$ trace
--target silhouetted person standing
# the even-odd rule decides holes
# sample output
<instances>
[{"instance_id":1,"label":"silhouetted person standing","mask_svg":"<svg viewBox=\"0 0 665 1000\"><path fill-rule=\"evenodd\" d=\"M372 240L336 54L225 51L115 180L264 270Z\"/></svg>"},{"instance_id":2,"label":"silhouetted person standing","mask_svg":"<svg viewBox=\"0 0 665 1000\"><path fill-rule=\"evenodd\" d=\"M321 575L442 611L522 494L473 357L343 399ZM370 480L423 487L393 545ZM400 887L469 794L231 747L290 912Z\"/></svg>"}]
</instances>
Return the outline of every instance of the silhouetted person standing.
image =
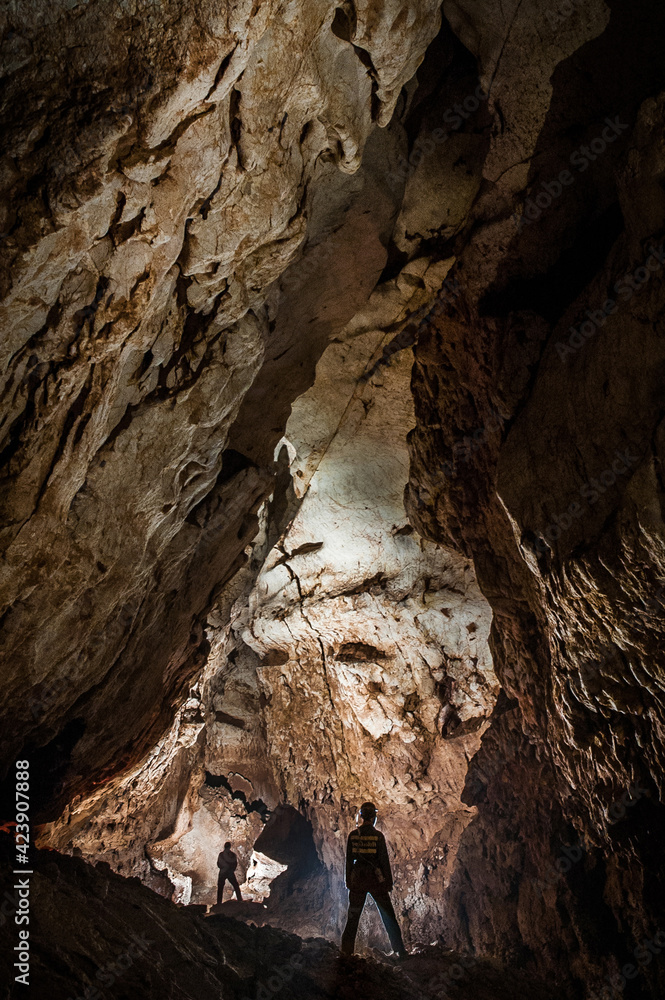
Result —
<instances>
[{"instance_id":1,"label":"silhouetted person standing","mask_svg":"<svg viewBox=\"0 0 665 1000\"><path fill-rule=\"evenodd\" d=\"M361 806L360 813L361 824L348 836L346 860L346 885L349 890L349 908L346 926L342 937L341 954L352 955L358 926L368 891L374 899L389 937L393 950L401 959L407 956L400 930L389 894L393 886L392 874L384 835L374 827L377 815L375 806L368 801Z\"/></svg>"},{"instance_id":2,"label":"silhouetted person standing","mask_svg":"<svg viewBox=\"0 0 665 1000\"><path fill-rule=\"evenodd\" d=\"M217 897L217 905L222 903L224 887L227 879L235 892L238 901L242 901L240 889L235 873L236 868L238 863L236 854L231 849L231 842L225 842L224 849L218 856L217 865L219 869Z\"/></svg>"}]
</instances>

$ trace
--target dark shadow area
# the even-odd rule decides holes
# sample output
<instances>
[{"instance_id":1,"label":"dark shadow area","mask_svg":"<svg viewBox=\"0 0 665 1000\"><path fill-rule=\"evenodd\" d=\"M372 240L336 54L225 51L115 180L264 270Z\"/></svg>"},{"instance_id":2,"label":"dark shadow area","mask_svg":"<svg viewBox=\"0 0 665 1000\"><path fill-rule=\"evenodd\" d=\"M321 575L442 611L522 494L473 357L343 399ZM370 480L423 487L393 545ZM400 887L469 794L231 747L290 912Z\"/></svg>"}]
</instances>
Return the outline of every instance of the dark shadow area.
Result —
<instances>
[{"instance_id":1,"label":"dark shadow area","mask_svg":"<svg viewBox=\"0 0 665 1000\"><path fill-rule=\"evenodd\" d=\"M22 995L48 1000L113 997L119 1000L174 1000L187 997L199 1000L267 1000L272 997L298 1000L353 1000L360 996L390 1000L438 1000L444 995L466 1000L514 1000L515 995L534 1000L559 1000L560 993L518 970L454 954L439 947L428 947L398 967L375 953L362 960L341 960L336 945L317 937L304 940L283 930L234 919L225 912L204 918L201 907L180 907L149 889L137 879L125 879L104 865L93 867L80 859L40 850L35 853L31 886L31 986L12 989L13 935L8 929L16 901L10 896L0 919L0 988L9 1000ZM12 838L0 834L0 875L10 884Z\"/></svg>"},{"instance_id":2,"label":"dark shadow area","mask_svg":"<svg viewBox=\"0 0 665 1000\"><path fill-rule=\"evenodd\" d=\"M250 901L239 902L233 899L213 908L213 913L222 913L262 925L270 925L305 936L320 933L321 913L329 913L330 927L336 927L338 919L338 901L331 885L330 875L318 856L314 842L311 823L291 806L280 804L270 816L265 827L254 844L254 850L288 867L271 882L269 896L261 903Z\"/></svg>"},{"instance_id":3,"label":"dark shadow area","mask_svg":"<svg viewBox=\"0 0 665 1000\"><path fill-rule=\"evenodd\" d=\"M84 734L86 727L83 718L76 718L69 721L58 735L42 746L27 744L16 756L16 761L29 761L29 786L30 815L33 822L48 814L53 802L57 800L63 789L63 781L68 773L74 748ZM0 823L14 818L16 811L16 778L14 769L10 769L0 785Z\"/></svg>"},{"instance_id":4,"label":"dark shadow area","mask_svg":"<svg viewBox=\"0 0 665 1000\"><path fill-rule=\"evenodd\" d=\"M564 189L559 199L515 235L512 253L506 254L499 266L493 288L480 303L480 313L504 316L512 309L533 308L551 322L555 322L605 260L614 241L620 236L623 228L616 187L615 169L625 152L641 103L665 87L665 62L661 56L665 30L665 7L643 0L629 5L610 0L611 18L604 32L584 45L557 66L553 74L550 106L532 156L527 186L533 193L540 182L552 182L570 163L570 154L596 137L608 118L630 126L581 173L573 167L574 183Z\"/></svg>"}]
</instances>

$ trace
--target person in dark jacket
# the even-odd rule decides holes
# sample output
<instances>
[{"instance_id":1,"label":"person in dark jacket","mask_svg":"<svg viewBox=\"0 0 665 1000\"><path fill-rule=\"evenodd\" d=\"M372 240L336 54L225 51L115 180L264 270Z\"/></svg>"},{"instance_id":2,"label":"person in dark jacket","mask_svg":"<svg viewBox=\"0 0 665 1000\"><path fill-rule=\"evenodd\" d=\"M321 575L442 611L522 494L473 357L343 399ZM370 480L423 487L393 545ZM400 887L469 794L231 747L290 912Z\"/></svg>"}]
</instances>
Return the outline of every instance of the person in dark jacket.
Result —
<instances>
[{"instance_id":1,"label":"person in dark jacket","mask_svg":"<svg viewBox=\"0 0 665 1000\"><path fill-rule=\"evenodd\" d=\"M217 895L217 905L222 904L223 892L227 879L235 892L238 901L242 902L242 898L239 885L235 874L235 870L237 866L237 856L231 849L231 842L224 843L224 850L218 855L217 865L219 869Z\"/></svg>"},{"instance_id":2,"label":"person in dark jacket","mask_svg":"<svg viewBox=\"0 0 665 1000\"><path fill-rule=\"evenodd\" d=\"M372 895L381 916L394 952L402 959L407 955L393 906L389 894L393 887L392 874L385 839L382 833L374 828L377 812L372 802L364 802L360 809L361 824L348 835L346 859L346 885L349 890L349 907L347 921L342 937L341 950L342 955L352 955L357 931L367 894Z\"/></svg>"}]
</instances>

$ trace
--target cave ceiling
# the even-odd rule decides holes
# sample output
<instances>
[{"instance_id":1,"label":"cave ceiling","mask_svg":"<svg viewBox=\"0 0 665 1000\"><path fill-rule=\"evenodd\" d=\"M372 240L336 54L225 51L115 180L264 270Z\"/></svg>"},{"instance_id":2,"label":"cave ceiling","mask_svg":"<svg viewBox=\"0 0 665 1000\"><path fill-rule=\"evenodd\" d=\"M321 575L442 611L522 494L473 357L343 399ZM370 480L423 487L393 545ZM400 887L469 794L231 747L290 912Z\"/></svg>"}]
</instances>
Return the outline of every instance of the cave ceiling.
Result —
<instances>
[{"instance_id":1,"label":"cave ceiling","mask_svg":"<svg viewBox=\"0 0 665 1000\"><path fill-rule=\"evenodd\" d=\"M34 3L1 12L0 299L0 543L2 830L11 831L16 760L30 761L34 857L62 856L36 875L49 908L66 882L108 895L120 915L133 890L170 900L175 948L191 949L186 916L213 907L208 927L227 928L242 979L249 937L223 922L233 917L271 933L329 940L306 960L322 963L345 926L344 849L361 801L375 801L393 856L395 906L409 949L436 946L519 968L579 999L620 976L628 999L664 995L665 963L636 956L664 928L662 843L665 751L665 326L665 10L653 0L571 0L546 7L533 0L310 1ZM216 905L217 852L227 838L238 852L245 902ZM369 955L385 940L376 912L364 912L359 940ZM53 995L88 983L74 954Z\"/></svg>"}]
</instances>

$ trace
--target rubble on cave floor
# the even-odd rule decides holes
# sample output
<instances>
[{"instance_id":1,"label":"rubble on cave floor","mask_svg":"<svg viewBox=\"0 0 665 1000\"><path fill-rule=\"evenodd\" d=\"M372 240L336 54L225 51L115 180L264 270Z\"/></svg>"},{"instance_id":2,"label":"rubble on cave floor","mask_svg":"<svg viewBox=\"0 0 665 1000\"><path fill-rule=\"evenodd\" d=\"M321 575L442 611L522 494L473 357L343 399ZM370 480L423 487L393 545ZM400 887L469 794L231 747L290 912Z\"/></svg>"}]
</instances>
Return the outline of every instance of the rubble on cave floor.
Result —
<instances>
[{"instance_id":1,"label":"rubble on cave floor","mask_svg":"<svg viewBox=\"0 0 665 1000\"><path fill-rule=\"evenodd\" d=\"M180 907L151 891L136 878L124 879L102 862L95 867L82 860L50 851L36 852L31 879L31 996L53 1000L106 1000L188 1000L274 1000L320 1000L364 995L391 1000L404 1000L452 997L464 1000L510 1000L518 994L533 1000L555 1000L555 993L518 971L506 970L490 962L458 957L438 946L427 946L401 963L374 950L361 957L343 958L335 945L321 938L304 939L269 926L258 927L219 913L206 916L204 906ZM11 970L13 937L11 920L1 936L0 997L5 1000L18 995ZM3 863L8 882L10 865Z\"/></svg>"}]
</instances>

